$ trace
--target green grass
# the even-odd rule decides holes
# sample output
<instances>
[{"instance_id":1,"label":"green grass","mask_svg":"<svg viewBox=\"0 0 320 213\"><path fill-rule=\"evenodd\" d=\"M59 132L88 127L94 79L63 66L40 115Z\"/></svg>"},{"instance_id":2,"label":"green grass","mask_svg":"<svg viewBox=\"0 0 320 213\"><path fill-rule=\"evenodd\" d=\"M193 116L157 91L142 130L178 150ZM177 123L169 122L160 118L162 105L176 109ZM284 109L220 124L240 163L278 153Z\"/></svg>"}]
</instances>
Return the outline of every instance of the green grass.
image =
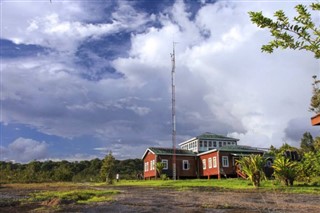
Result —
<instances>
[{"instance_id":1,"label":"green grass","mask_svg":"<svg viewBox=\"0 0 320 213\"><path fill-rule=\"evenodd\" d=\"M170 187L174 188L193 187L214 187L224 189L254 189L254 188L248 181L240 179L220 179L222 180L213 179L209 180L205 179L193 179L189 180L164 180L166 181L160 180L145 180L147 181L125 180L121 181L115 184L115 186L131 186L152 187Z\"/></svg>"},{"instance_id":2,"label":"green grass","mask_svg":"<svg viewBox=\"0 0 320 213\"><path fill-rule=\"evenodd\" d=\"M217 190L235 190L248 191L257 190L251 183L247 180L232 178L228 179L209 179L211 180L203 179L179 180L174 181L170 180L162 181L164 180L147 180L143 181L131 180L123 180L115 184L115 186L130 186L153 187L166 187L173 188L177 190L183 190L191 188L202 187L211 187ZM266 181L262 181L261 186L258 190L265 191L274 191L286 193L303 193L320 194L320 186L316 185L308 184L308 185L297 182L291 187L287 187L276 181L268 180Z\"/></svg>"},{"instance_id":3,"label":"green grass","mask_svg":"<svg viewBox=\"0 0 320 213\"><path fill-rule=\"evenodd\" d=\"M71 201L77 203L87 203L96 202L109 201L113 199L113 195L119 194L118 190L84 190L76 189L78 190L64 191L46 191L42 192L32 193L30 198L29 201L43 201L55 199L57 198L62 200Z\"/></svg>"}]
</instances>

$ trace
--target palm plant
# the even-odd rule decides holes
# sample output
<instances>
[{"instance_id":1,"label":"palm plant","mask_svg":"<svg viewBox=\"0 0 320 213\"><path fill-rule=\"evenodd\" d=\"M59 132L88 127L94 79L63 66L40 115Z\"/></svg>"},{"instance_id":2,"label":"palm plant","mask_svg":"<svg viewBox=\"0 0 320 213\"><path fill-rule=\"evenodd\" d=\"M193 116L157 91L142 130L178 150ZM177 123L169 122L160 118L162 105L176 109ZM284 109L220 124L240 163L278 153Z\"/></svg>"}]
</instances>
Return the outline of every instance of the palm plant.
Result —
<instances>
[{"instance_id":1,"label":"palm plant","mask_svg":"<svg viewBox=\"0 0 320 213\"><path fill-rule=\"evenodd\" d=\"M265 176L263 170L265 163L266 163L264 158L260 155L249 155L251 156L240 158L242 159L237 160L237 163L241 165L241 169L242 171L253 184L255 187L259 187L260 185L261 180L266 177Z\"/></svg>"},{"instance_id":2,"label":"palm plant","mask_svg":"<svg viewBox=\"0 0 320 213\"><path fill-rule=\"evenodd\" d=\"M156 169L159 175L160 176L161 176L163 168L164 168L164 164L161 162L157 162L156 165Z\"/></svg>"},{"instance_id":3,"label":"palm plant","mask_svg":"<svg viewBox=\"0 0 320 213\"><path fill-rule=\"evenodd\" d=\"M292 186L295 178L296 178L298 174L297 169L297 163L294 161L290 161L290 159L286 158L283 156L278 156L274 162L273 164L274 172L275 177L286 184L284 185L288 186L290 183L290 186Z\"/></svg>"}]
</instances>

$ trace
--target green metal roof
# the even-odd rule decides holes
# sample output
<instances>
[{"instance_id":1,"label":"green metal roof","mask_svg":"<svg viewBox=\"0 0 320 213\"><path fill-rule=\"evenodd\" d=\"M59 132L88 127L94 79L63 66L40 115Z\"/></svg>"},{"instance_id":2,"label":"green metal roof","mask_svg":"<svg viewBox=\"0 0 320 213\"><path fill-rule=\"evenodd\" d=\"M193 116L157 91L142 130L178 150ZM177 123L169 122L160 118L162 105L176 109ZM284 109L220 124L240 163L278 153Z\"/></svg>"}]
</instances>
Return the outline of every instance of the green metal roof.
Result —
<instances>
[{"instance_id":1,"label":"green metal roof","mask_svg":"<svg viewBox=\"0 0 320 213\"><path fill-rule=\"evenodd\" d=\"M235 146L224 146L220 148L219 147L219 151L226 151L235 152L239 152L244 153L242 152L257 153L264 153L264 151L262 150L260 150L256 148L248 146L242 146L239 145Z\"/></svg>"},{"instance_id":2,"label":"green metal roof","mask_svg":"<svg viewBox=\"0 0 320 213\"><path fill-rule=\"evenodd\" d=\"M196 137L196 138L201 139L213 139L228 140L234 140L238 141L240 139L237 139L233 138L220 135L215 134L213 133L207 132L205 133L204 133Z\"/></svg>"},{"instance_id":3,"label":"green metal roof","mask_svg":"<svg viewBox=\"0 0 320 213\"><path fill-rule=\"evenodd\" d=\"M173 153L173 148L168 148L154 147L150 147L149 150L158 155L172 155ZM182 149L176 149L176 152L174 152L178 155L195 155L195 153L191 151Z\"/></svg>"}]
</instances>

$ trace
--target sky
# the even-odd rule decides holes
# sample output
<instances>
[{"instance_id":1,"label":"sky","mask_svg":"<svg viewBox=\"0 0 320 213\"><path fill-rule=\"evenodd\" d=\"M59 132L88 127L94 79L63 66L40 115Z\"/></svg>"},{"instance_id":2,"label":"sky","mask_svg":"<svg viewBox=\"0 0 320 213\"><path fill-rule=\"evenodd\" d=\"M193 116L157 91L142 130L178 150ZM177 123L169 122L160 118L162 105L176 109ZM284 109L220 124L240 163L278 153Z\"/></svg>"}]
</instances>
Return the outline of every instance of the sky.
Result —
<instances>
[{"instance_id":1,"label":"sky","mask_svg":"<svg viewBox=\"0 0 320 213\"><path fill-rule=\"evenodd\" d=\"M298 147L304 132L309 131L314 137L319 135L319 128L311 126L310 118L314 115L308 110L312 91L312 75L319 75L320 62L308 51L276 50L271 54L261 52L261 46L272 39L268 30L261 29L252 24L247 11L263 11L264 15L271 17L275 11L281 9L291 18L295 15L294 6L299 3L308 5L311 1L205 1L141 0L137 1L101 0L88 1L84 0L51 0L0 0L1 33L0 38L1 103L0 122L0 161L27 162L34 160L64 160L75 161L103 158L110 150L117 159L141 158L147 147L172 147L171 98L171 55L175 41L176 65L176 119L177 143L204 133L209 132L240 139L239 144L267 148L271 146L280 147L284 142ZM319 25L319 15L313 15L315 22Z\"/></svg>"}]
</instances>

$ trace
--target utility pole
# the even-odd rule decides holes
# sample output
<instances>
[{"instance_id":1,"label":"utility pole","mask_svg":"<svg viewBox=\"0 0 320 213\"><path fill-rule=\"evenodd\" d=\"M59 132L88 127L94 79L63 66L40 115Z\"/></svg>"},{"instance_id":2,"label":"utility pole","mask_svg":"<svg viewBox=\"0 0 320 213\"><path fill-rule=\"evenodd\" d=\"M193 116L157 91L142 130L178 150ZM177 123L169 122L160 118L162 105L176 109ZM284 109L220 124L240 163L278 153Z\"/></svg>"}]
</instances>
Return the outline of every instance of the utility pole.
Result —
<instances>
[{"instance_id":1,"label":"utility pole","mask_svg":"<svg viewBox=\"0 0 320 213\"><path fill-rule=\"evenodd\" d=\"M173 42L173 53L171 54L172 68L171 76L172 88L172 137L173 155L173 180L176 180L176 126L175 107L175 42Z\"/></svg>"}]
</instances>

